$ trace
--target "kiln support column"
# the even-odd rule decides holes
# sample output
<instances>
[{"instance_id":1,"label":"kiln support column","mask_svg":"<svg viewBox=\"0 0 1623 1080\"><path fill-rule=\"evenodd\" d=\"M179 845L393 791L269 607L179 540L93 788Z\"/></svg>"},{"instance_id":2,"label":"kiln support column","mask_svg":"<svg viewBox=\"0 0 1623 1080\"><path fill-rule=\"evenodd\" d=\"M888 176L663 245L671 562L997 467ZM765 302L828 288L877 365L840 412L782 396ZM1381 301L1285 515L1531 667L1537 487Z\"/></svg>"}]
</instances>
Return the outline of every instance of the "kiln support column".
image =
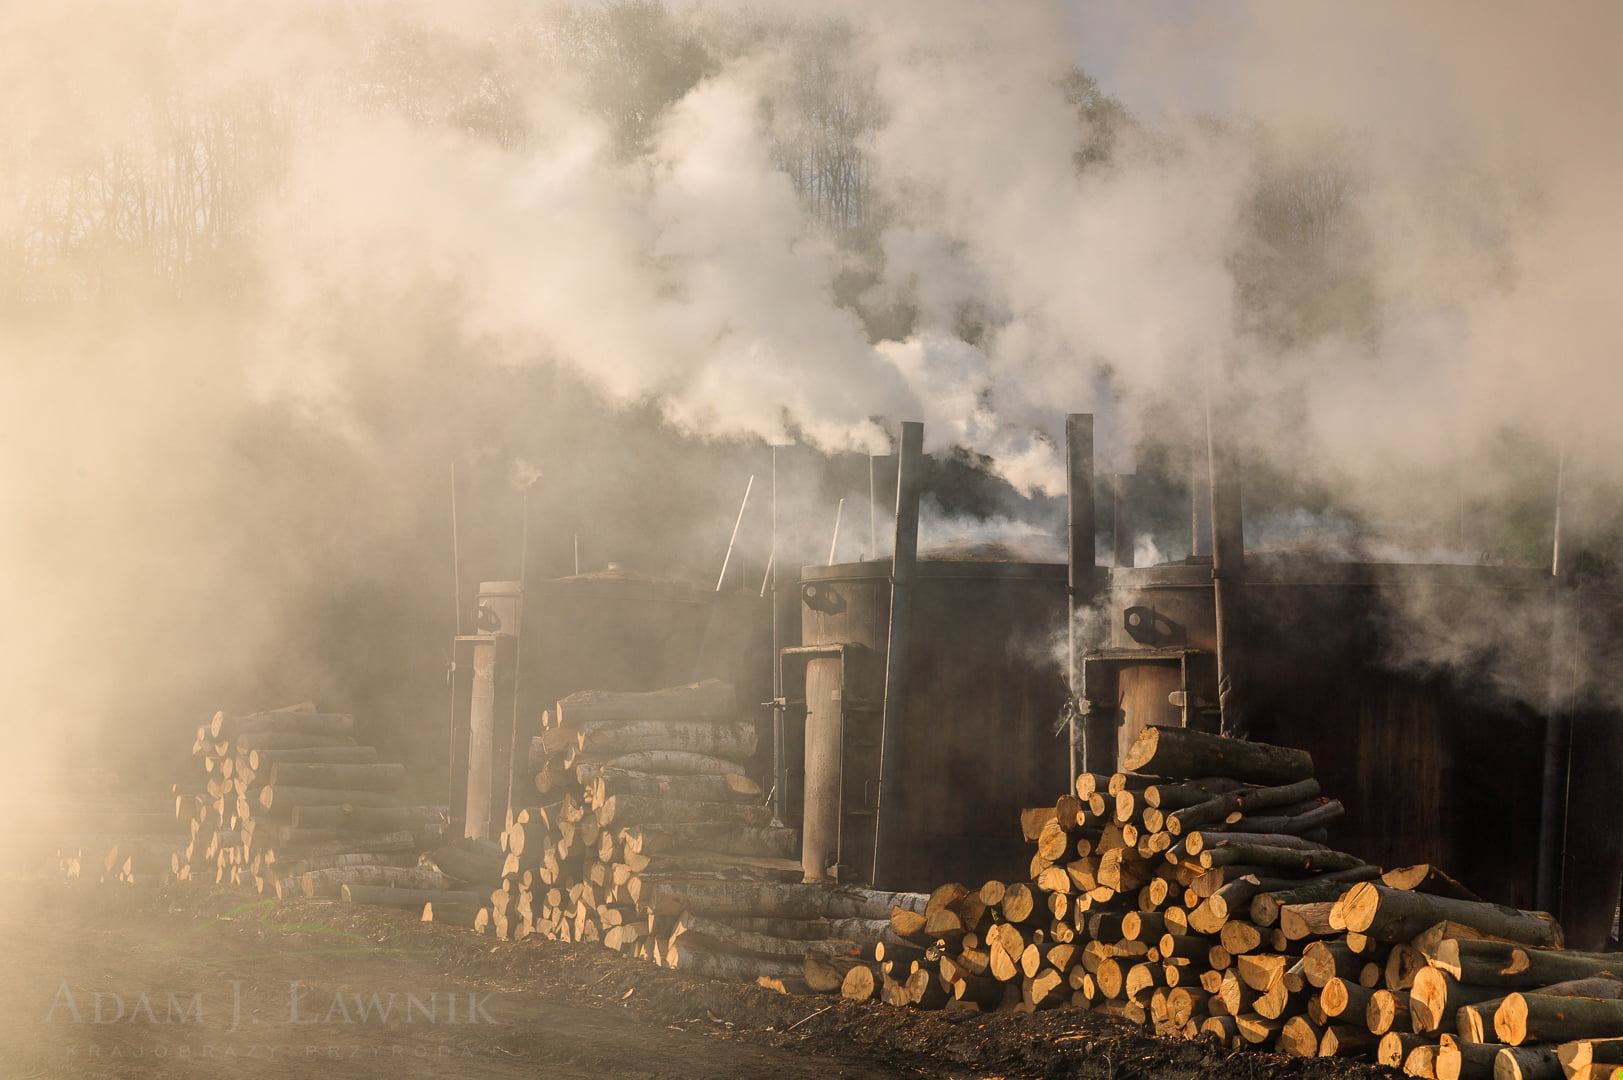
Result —
<instances>
[{"instance_id":1,"label":"kiln support column","mask_svg":"<svg viewBox=\"0 0 1623 1080\"><path fill-rule=\"evenodd\" d=\"M912 595L917 556L919 505L921 491L923 423L903 422L900 451L891 586L891 606L886 663L880 757L880 779L876 815L872 881L878 889L888 887L886 855L894 850L897 816L894 810L900 764L895 760L901 725L906 723L911 636Z\"/></svg>"},{"instance_id":2,"label":"kiln support column","mask_svg":"<svg viewBox=\"0 0 1623 1080\"><path fill-rule=\"evenodd\" d=\"M1068 680L1073 704L1069 724L1070 775L1073 781L1080 771L1114 772L1116 760L1116 697L1113 677L1108 687L1089 685L1089 675L1103 672L1104 668L1088 668L1082 659L1089 643L1081 639L1078 623L1081 612L1095 602L1099 581L1096 559L1096 520L1094 478L1094 417L1090 414L1069 414L1066 419L1068 582Z\"/></svg>"},{"instance_id":3,"label":"kiln support column","mask_svg":"<svg viewBox=\"0 0 1623 1080\"><path fill-rule=\"evenodd\" d=\"M1246 657L1246 610L1242 480L1222 418L1214 418L1209 400L1207 411L1214 591L1221 733L1227 737L1246 738L1250 734L1248 668Z\"/></svg>"}]
</instances>

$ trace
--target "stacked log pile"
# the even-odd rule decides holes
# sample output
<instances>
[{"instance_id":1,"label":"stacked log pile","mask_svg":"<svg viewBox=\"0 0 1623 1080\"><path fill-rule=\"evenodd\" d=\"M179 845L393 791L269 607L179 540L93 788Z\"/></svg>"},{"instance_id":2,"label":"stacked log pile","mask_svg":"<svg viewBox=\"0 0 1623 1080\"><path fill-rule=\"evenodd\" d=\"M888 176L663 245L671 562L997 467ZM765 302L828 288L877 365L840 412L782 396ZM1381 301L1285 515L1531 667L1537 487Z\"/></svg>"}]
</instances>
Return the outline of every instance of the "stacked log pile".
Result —
<instances>
[{"instance_id":1,"label":"stacked log pile","mask_svg":"<svg viewBox=\"0 0 1623 1080\"><path fill-rule=\"evenodd\" d=\"M1210 1036L1232 1047L1267 1048L1294 1055L1366 1057L1438 1080L1547 1080L1608 1075L1623 1058L1623 957L1563 951L1561 929L1548 915L1486 903L1437 868L1419 865L1386 872L1327 845L1326 827L1344 813L1340 803L1321 794L1307 753L1179 729L1150 728L1123 758L1127 773L1080 776L1074 794L1021 815L1025 838L1035 846L1029 881L942 885L920 910L897 909L888 920L898 946L878 948L839 979L841 994L930 1008L1027 1011L1066 1006L1086 1008L1145 1024L1164 1036ZM826 990L827 963L808 955L805 981Z\"/></svg>"},{"instance_id":2,"label":"stacked log pile","mask_svg":"<svg viewBox=\"0 0 1623 1080\"><path fill-rule=\"evenodd\" d=\"M312 702L238 717L220 713L196 731L192 754L199 765L198 780L185 791L177 784L175 815L189 831L191 840L171 857L168 869L173 881L197 880L242 887L277 897L335 895L347 884L429 886L445 883L437 872L415 870L418 850L436 841L446 819L442 808L405 805L400 794L407 778L403 764L381 762L376 748L357 744L353 716L318 712Z\"/></svg>"},{"instance_id":3,"label":"stacked log pile","mask_svg":"<svg viewBox=\"0 0 1623 1080\"><path fill-rule=\"evenodd\" d=\"M651 955L646 895L655 883L682 878L728 877L737 880L793 880L799 868L787 860L798 840L793 831L769 828L760 786L748 776L757 745L755 725L739 719L735 691L724 682L709 681L649 692L584 691L565 698L543 717L543 733L532 740L528 760L540 804L511 811L500 841L486 909L476 915L476 928L508 940L536 934L565 941L598 941L632 955Z\"/></svg>"},{"instance_id":4,"label":"stacked log pile","mask_svg":"<svg viewBox=\"0 0 1623 1080\"><path fill-rule=\"evenodd\" d=\"M186 828L175 820L169 795L103 795L74 803L30 807L33 832L42 838L50 838L39 855L48 854L50 840L54 840L57 871L67 880L152 886L171 878L172 856L187 846Z\"/></svg>"},{"instance_id":5,"label":"stacked log pile","mask_svg":"<svg viewBox=\"0 0 1623 1080\"><path fill-rule=\"evenodd\" d=\"M425 903L424 920L457 922L506 940L528 937L599 943L623 953L705 976L772 980L783 989L798 989L805 958L853 958L884 939L902 945L888 927L892 907L923 907L924 896L800 884L799 832L771 825L761 785L749 776L758 745L755 725L739 718L734 688L714 680L644 693L590 691L569 696L543 718L543 733L532 742L529 759L541 805L511 811L498 848L475 852L464 846L434 852L428 857L443 870L491 890L476 903Z\"/></svg>"}]
</instances>

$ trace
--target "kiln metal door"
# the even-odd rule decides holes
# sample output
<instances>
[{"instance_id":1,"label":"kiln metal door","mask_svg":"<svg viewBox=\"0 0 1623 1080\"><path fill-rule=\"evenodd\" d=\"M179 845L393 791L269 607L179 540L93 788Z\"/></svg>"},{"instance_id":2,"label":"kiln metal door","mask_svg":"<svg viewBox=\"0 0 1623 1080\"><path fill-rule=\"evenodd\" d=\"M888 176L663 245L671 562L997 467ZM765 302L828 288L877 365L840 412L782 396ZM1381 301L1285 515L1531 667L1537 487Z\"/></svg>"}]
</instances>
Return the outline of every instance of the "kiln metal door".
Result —
<instances>
[{"instance_id":1,"label":"kiln metal door","mask_svg":"<svg viewBox=\"0 0 1623 1080\"><path fill-rule=\"evenodd\" d=\"M1145 726L1182 727L1184 720L1183 710L1171 703L1171 695L1183 690L1183 674L1179 664L1170 662L1144 662L1123 665L1118 672L1118 690L1122 715L1118 730L1118 763Z\"/></svg>"}]
</instances>

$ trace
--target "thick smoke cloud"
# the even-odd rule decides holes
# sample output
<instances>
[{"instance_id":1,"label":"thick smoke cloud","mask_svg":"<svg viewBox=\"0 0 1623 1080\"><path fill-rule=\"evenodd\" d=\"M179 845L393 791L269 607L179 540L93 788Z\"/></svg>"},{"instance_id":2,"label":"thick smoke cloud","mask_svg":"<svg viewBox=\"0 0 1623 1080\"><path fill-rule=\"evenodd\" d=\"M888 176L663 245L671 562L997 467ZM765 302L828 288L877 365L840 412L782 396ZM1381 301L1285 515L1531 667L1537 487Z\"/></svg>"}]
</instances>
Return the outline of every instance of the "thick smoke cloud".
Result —
<instances>
[{"instance_id":1,"label":"thick smoke cloud","mask_svg":"<svg viewBox=\"0 0 1623 1080\"><path fill-rule=\"evenodd\" d=\"M1181 468L1209 393L1239 422L1263 507L1305 494L1322 521L1416 532L1407 550L1433 550L1442 523L1515 509L1524 553L1537 553L1560 445L1596 491L1619 454L1616 284L1619 71L1606 52L1623 15L1600 1L1540 14L1517 4L1233 4L1220 95L1175 75L1180 45L1211 39L1213 11L1116 7L1122 83L1167 88L1136 120L1080 111L1062 92L1088 19L1060 4L607 5L232 4L156 0L9 9L1 26L0 345L7 358L4 564L15 609L4 652L17 707L67 752L95 745L122 713L146 725L157 701L208 711L388 685L402 667L435 673L439 644L386 655L358 629L421 608L449 608L442 478L454 459L512 504L511 476L540 474L545 496L622 527L653 507L668 528L621 544L692 549L710 567L748 473L764 473L762 442L884 452L894 419L924 419L932 449L973 451L1018 489L1041 496L1064 490L1059 439L1065 411L1099 412L1103 470ZM422 678L383 700L413 717L439 715ZM802 515L826 529L833 502L807 499ZM211 673L192 699L172 692L203 667ZM332 654L367 678L333 683ZM1454 554L1490 544L1456 526ZM708 439L673 455L670 431ZM941 535L976 533L943 511Z\"/></svg>"}]
</instances>

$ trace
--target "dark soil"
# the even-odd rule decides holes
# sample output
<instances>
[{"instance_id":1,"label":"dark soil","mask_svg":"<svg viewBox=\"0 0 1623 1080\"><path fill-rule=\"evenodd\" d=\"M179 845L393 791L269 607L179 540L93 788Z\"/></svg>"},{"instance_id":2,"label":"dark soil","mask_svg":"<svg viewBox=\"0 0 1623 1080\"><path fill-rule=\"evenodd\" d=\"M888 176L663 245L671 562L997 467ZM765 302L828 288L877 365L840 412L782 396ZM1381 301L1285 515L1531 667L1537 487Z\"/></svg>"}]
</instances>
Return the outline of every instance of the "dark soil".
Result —
<instances>
[{"instance_id":1,"label":"dark soil","mask_svg":"<svg viewBox=\"0 0 1623 1080\"><path fill-rule=\"evenodd\" d=\"M1021 1015L916 1011L826 997L791 997L752 986L693 981L604 949L533 940L503 944L465 930L419 923L409 913L323 901L257 905L238 894L191 888L146 892L100 886L69 888L39 884L13 893L27 898L0 910L0 938L9 966L0 1001L11 1021L0 1030L0 1076L237 1077L269 1076L638 1078L953 1077L1073 1077L1091 1080L1286 1080L1375 1080L1396 1074L1364 1063L1225 1051L1207 1042L1156 1039L1116 1020L1073 1008ZM415 1014L355 1017L362 1004L391 995L429 1003ZM183 1002L202 994L204 1016L166 1017L171 992ZM105 1023L93 1016L99 990Z\"/></svg>"}]
</instances>

